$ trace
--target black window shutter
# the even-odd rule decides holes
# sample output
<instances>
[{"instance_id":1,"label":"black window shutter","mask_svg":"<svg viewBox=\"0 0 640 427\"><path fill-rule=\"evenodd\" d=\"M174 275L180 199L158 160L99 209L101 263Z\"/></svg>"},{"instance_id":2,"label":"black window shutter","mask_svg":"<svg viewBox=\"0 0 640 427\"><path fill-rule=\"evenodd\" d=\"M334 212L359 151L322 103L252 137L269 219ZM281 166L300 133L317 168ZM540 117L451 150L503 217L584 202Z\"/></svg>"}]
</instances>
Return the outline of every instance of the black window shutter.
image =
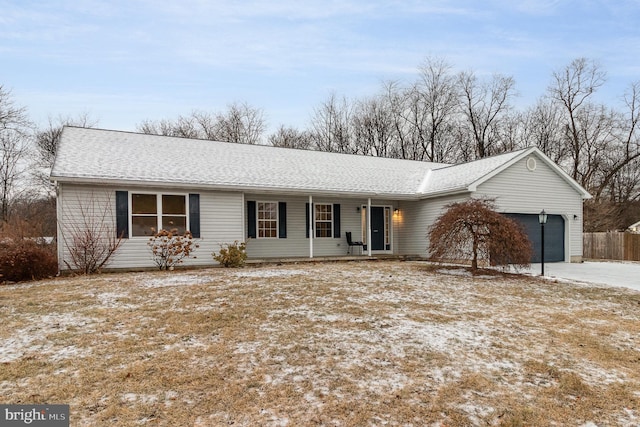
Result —
<instances>
[{"instance_id":1,"label":"black window shutter","mask_svg":"<svg viewBox=\"0 0 640 427\"><path fill-rule=\"evenodd\" d=\"M246 211L247 219L247 238L256 238L257 235L256 230L256 201L247 201L247 213Z\"/></svg>"},{"instance_id":2,"label":"black window shutter","mask_svg":"<svg viewBox=\"0 0 640 427\"><path fill-rule=\"evenodd\" d=\"M278 217L279 225L278 223L279 231L279 238L286 238L287 236L286 223L286 203L284 202L279 202L278 205Z\"/></svg>"},{"instance_id":3,"label":"black window shutter","mask_svg":"<svg viewBox=\"0 0 640 427\"><path fill-rule=\"evenodd\" d=\"M305 221L306 227L305 226L306 231L306 237L309 238L310 236L309 232L310 226L310 222L309 203L306 203L305 208L305 213L306 223Z\"/></svg>"},{"instance_id":4,"label":"black window shutter","mask_svg":"<svg viewBox=\"0 0 640 427\"><path fill-rule=\"evenodd\" d=\"M333 218L334 234L334 238L340 238L341 236L340 223L341 222L340 217L340 204L334 204L333 207Z\"/></svg>"},{"instance_id":5,"label":"black window shutter","mask_svg":"<svg viewBox=\"0 0 640 427\"><path fill-rule=\"evenodd\" d=\"M199 194L189 194L189 222L190 230L189 230L194 238L200 238L200 201Z\"/></svg>"},{"instance_id":6,"label":"black window shutter","mask_svg":"<svg viewBox=\"0 0 640 427\"><path fill-rule=\"evenodd\" d=\"M116 229L117 237L125 238L129 238L128 223L128 191L116 191Z\"/></svg>"}]
</instances>

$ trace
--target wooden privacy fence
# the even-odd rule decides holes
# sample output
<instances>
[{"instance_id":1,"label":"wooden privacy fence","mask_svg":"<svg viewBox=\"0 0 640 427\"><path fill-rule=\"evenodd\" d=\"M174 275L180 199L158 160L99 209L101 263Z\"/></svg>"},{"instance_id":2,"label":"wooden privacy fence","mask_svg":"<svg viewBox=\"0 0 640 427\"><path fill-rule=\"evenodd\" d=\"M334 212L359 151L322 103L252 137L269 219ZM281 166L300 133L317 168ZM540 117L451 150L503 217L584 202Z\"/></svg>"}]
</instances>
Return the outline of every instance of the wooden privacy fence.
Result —
<instances>
[{"instance_id":1,"label":"wooden privacy fence","mask_svg":"<svg viewBox=\"0 0 640 427\"><path fill-rule=\"evenodd\" d=\"M596 233L583 233L583 257L590 259L602 259L619 260L640 261L640 234L612 232L600 232Z\"/></svg>"}]
</instances>

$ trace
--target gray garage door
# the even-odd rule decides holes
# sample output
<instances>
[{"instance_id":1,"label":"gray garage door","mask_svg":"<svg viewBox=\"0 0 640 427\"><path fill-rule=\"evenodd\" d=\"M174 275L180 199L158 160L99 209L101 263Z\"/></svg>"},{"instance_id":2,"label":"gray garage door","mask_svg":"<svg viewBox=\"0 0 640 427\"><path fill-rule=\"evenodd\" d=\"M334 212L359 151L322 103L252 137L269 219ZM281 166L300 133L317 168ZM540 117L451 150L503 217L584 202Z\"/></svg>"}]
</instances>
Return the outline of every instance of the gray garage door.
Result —
<instances>
[{"instance_id":1,"label":"gray garage door","mask_svg":"<svg viewBox=\"0 0 640 427\"><path fill-rule=\"evenodd\" d=\"M564 231L564 220L561 215L548 215L547 223L545 225L545 262L561 262L565 260ZM541 228L537 214L504 214L507 216L521 223L524 227L533 246L534 251L531 263L539 263L541 260Z\"/></svg>"}]
</instances>

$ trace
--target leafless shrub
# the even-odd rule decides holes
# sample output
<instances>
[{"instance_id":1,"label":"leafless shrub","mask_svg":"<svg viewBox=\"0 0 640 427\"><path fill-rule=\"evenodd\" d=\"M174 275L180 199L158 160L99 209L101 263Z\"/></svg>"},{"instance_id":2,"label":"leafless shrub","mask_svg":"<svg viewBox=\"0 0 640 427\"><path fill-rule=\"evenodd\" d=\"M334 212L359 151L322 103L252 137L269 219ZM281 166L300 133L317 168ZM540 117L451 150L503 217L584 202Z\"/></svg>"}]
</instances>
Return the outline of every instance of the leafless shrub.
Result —
<instances>
[{"instance_id":1,"label":"leafless shrub","mask_svg":"<svg viewBox=\"0 0 640 427\"><path fill-rule=\"evenodd\" d=\"M111 207L113 205L108 197L106 201L100 203L93 194L85 201L78 200L78 214L72 218L63 214L62 235L63 244L69 255L69 260L64 259L65 265L71 270L80 272L84 274L91 274L95 273L108 264L114 254L121 245L123 236L118 237Z\"/></svg>"},{"instance_id":2,"label":"leafless shrub","mask_svg":"<svg viewBox=\"0 0 640 427\"><path fill-rule=\"evenodd\" d=\"M472 198L468 201L449 204L446 212L439 217L429 231L430 244L429 251L433 260L468 260L470 257L472 270L477 270L479 258L488 258L492 265L505 266L511 264L521 267L529 266L532 252L531 244L526 234L517 222L496 212L494 202L490 200Z\"/></svg>"}]
</instances>

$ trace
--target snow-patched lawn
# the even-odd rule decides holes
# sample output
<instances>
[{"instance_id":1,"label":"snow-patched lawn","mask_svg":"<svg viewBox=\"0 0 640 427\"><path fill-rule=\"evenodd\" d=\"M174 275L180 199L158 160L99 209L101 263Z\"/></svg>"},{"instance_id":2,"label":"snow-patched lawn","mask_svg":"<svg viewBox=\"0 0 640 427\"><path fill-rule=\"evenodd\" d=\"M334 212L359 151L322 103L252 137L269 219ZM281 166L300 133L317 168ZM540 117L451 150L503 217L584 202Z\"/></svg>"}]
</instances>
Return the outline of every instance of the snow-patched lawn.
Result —
<instances>
[{"instance_id":1,"label":"snow-patched lawn","mask_svg":"<svg viewBox=\"0 0 640 427\"><path fill-rule=\"evenodd\" d=\"M542 280L537 278L488 274L473 277L460 268L433 268L421 263L388 261L274 265L233 270L219 269L119 274L71 278L0 287L0 403L70 403L72 425L328 425L519 425L640 425L640 292Z\"/></svg>"}]
</instances>

